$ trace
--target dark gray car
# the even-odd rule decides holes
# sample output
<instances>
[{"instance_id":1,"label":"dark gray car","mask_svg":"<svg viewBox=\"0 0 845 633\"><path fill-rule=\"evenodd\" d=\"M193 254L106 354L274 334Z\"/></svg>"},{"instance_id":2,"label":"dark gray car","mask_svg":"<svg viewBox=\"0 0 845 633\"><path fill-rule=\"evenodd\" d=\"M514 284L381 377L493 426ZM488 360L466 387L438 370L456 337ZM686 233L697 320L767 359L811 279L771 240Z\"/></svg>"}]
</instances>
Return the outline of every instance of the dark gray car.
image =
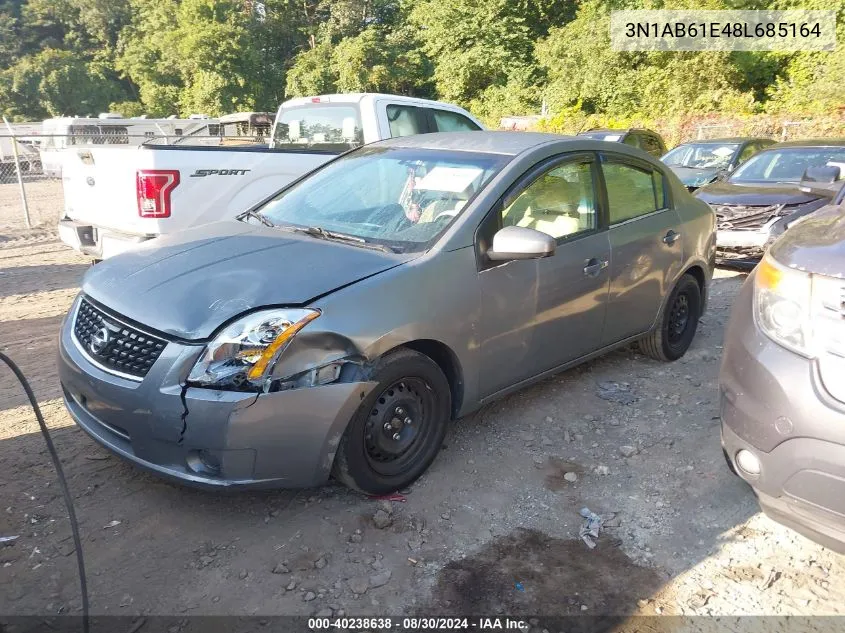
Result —
<instances>
[{"instance_id":1,"label":"dark gray car","mask_svg":"<svg viewBox=\"0 0 845 633\"><path fill-rule=\"evenodd\" d=\"M712 183L697 190L695 195L712 206L716 213L718 225L717 240L720 258L731 261L756 263L771 243L792 225L828 204L835 194L836 187L802 187L802 179L809 170L823 170L829 172L830 186L845 173L845 139L821 139L780 143L760 151L741 165L724 180Z\"/></svg>"},{"instance_id":2,"label":"dark gray car","mask_svg":"<svg viewBox=\"0 0 845 633\"><path fill-rule=\"evenodd\" d=\"M663 156L666 152L666 145L662 137L656 132L646 129L628 128L626 129L593 129L579 133L578 135L587 138L609 142L616 142L642 149L656 158Z\"/></svg>"},{"instance_id":3,"label":"dark gray car","mask_svg":"<svg viewBox=\"0 0 845 633\"><path fill-rule=\"evenodd\" d=\"M774 243L753 274L746 281L735 304L726 334L720 378L721 396L722 444L731 467L754 488L763 510L773 518L838 551L845 551L845 356L845 192L841 191L835 201L795 226Z\"/></svg>"},{"instance_id":4,"label":"dark gray car","mask_svg":"<svg viewBox=\"0 0 845 633\"><path fill-rule=\"evenodd\" d=\"M671 168L687 188L691 191L715 181L720 177L732 171L762 149L776 143L772 140L763 138L724 138L697 141L681 144L664 155L661 160Z\"/></svg>"},{"instance_id":5,"label":"dark gray car","mask_svg":"<svg viewBox=\"0 0 845 633\"><path fill-rule=\"evenodd\" d=\"M671 361L686 352L703 309L715 259L715 216L707 205L694 199L663 164L639 150L620 145L544 134L473 132L399 138L366 146L332 161L240 217L165 237L91 268L61 330L59 368L66 406L80 426L109 449L161 475L200 486L314 486L334 475L345 484L370 493L385 493L409 484L425 470L437 454L449 421L474 411L487 402L623 344L638 340L645 353Z\"/></svg>"}]
</instances>

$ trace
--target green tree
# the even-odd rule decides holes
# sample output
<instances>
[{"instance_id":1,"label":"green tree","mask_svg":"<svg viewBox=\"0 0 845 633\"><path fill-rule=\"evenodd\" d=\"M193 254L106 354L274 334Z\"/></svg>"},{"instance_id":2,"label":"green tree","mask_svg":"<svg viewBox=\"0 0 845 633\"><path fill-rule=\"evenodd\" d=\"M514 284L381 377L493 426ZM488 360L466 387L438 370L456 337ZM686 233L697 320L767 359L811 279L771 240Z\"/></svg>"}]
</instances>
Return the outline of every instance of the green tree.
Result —
<instances>
[{"instance_id":1,"label":"green tree","mask_svg":"<svg viewBox=\"0 0 845 633\"><path fill-rule=\"evenodd\" d=\"M7 91L3 96L0 105L5 112L17 118L42 118L51 116L96 114L108 109L110 103L124 96L119 85L103 65L93 62L87 62L70 52L48 49L35 55L24 57L14 66L6 71L3 84Z\"/></svg>"}]
</instances>

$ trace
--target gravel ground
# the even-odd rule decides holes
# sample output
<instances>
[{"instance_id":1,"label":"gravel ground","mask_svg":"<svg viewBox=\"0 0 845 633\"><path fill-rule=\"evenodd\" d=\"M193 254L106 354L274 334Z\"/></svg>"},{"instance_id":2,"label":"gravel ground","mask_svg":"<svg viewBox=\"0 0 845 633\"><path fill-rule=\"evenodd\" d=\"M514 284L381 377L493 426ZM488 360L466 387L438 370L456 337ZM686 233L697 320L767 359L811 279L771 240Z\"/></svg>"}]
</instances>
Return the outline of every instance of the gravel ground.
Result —
<instances>
[{"instance_id":1,"label":"gravel ground","mask_svg":"<svg viewBox=\"0 0 845 633\"><path fill-rule=\"evenodd\" d=\"M557 376L489 406L453 426L438 460L401 502L374 501L333 485L317 490L221 495L179 488L144 474L103 450L74 426L62 407L54 360L57 329L89 264L58 241L52 229L60 201L60 187L48 182L37 192L39 228L24 231L12 186L0 186L0 348L19 362L33 384L68 474L83 537L94 614L242 615L309 614L507 613L516 615L613 614L808 615L841 614L845 608L843 559L761 516L751 490L726 470L719 444L717 377L723 328L742 277L721 271L713 285L709 311L686 358L664 365L626 349ZM69 525L49 459L35 421L9 371L0 368L0 536L20 535L14 545L0 548L0 615L78 613L80 601ZM592 551L579 539L580 509L585 506L605 518L605 527ZM628 405L604 399L605 386L630 397Z\"/></svg>"}]
</instances>

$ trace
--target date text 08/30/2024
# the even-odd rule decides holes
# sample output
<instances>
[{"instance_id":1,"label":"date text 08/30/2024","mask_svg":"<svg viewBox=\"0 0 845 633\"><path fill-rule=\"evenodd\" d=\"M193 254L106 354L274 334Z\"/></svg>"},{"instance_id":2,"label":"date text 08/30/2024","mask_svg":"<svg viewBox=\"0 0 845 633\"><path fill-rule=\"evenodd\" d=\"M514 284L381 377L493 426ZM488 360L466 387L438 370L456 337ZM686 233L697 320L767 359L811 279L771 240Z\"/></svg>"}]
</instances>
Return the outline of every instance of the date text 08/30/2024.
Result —
<instances>
[{"instance_id":1,"label":"date text 08/30/2024","mask_svg":"<svg viewBox=\"0 0 845 633\"><path fill-rule=\"evenodd\" d=\"M528 621L515 618L497 617L452 618L448 617L407 617L403 618L377 617L315 618L308 619L308 628L314 631L326 630L345 631L357 631L361 630L384 631L394 630L399 631L456 630L495 631L501 630L526 631L530 628Z\"/></svg>"}]
</instances>

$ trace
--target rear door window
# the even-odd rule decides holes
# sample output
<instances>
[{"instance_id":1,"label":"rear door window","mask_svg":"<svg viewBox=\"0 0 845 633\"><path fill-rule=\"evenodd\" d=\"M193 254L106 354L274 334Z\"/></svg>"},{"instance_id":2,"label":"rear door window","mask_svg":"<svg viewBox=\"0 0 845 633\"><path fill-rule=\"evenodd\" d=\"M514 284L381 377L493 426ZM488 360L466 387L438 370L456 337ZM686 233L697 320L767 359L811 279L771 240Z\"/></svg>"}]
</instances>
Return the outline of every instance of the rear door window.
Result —
<instances>
[{"instance_id":1,"label":"rear door window","mask_svg":"<svg viewBox=\"0 0 845 633\"><path fill-rule=\"evenodd\" d=\"M608 200L610 224L616 224L658 211L667 207L664 179L662 173L638 163L634 164L613 159L601 165L604 177Z\"/></svg>"},{"instance_id":2,"label":"rear door window","mask_svg":"<svg viewBox=\"0 0 845 633\"><path fill-rule=\"evenodd\" d=\"M354 105L315 104L284 109L275 127L273 141L273 148L304 149L328 151L344 151L363 144L363 130L358 107Z\"/></svg>"},{"instance_id":3,"label":"rear door window","mask_svg":"<svg viewBox=\"0 0 845 633\"><path fill-rule=\"evenodd\" d=\"M437 109L430 109L429 111L433 118L436 131L441 132L466 131L476 131L481 129L478 125L468 118L458 113Z\"/></svg>"},{"instance_id":4,"label":"rear door window","mask_svg":"<svg viewBox=\"0 0 845 633\"><path fill-rule=\"evenodd\" d=\"M418 134L422 134L430 132L429 124L426 113L426 109L420 107L394 104L389 104L386 108L388 122L391 137L400 137Z\"/></svg>"}]
</instances>

